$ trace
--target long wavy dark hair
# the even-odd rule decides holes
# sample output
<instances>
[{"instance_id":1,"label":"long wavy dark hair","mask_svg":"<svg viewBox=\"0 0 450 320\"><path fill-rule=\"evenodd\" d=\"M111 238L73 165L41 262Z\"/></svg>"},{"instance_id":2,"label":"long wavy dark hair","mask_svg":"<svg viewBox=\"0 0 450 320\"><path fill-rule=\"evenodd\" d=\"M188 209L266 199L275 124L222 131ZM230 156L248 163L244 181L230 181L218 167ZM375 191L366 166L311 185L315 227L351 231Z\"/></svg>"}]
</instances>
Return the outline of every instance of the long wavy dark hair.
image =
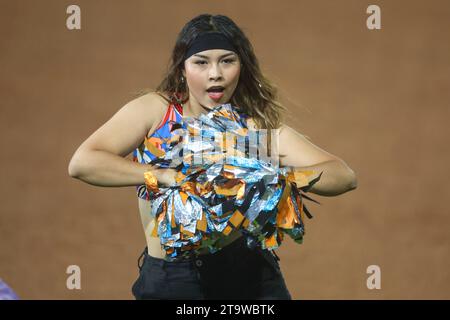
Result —
<instances>
[{"instance_id":1,"label":"long wavy dark hair","mask_svg":"<svg viewBox=\"0 0 450 320\"><path fill-rule=\"evenodd\" d=\"M156 92L166 99L165 95L176 99L182 103L186 102L189 97L189 92L185 81L181 81L185 53L194 39L201 34L209 32L218 32L223 34L237 49L242 64L239 81L231 99L231 103L239 108L253 118L258 128L271 129L275 129L280 127L282 122L283 114L287 110L278 100L278 91L275 85L270 82L263 74L260 68L258 60L254 53L251 43L243 32L229 17L222 15L201 14L194 18L185 25L179 34L173 49L168 71L161 83L156 87Z\"/></svg>"}]
</instances>

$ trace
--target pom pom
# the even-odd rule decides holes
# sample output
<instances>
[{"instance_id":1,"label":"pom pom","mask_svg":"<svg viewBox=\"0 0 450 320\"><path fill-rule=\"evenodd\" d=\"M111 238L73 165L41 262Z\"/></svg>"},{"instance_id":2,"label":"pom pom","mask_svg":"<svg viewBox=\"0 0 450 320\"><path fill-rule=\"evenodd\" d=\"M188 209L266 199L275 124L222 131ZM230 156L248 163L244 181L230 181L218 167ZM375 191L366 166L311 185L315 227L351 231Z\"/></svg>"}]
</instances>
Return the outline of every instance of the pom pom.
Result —
<instances>
[{"instance_id":1,"label":"pom pom","mask_svg":"<svg viewBox=\"0 0 450 320\"><path fill-rule=\"evenodd\" d=\"M178 172L175 185L159 189L157 193L150 192L152 204L151 214L158 220L152 234L158 235L170 261L203 250L213 253L220 250L220 240L236 232L240 232L247 237L247 243L249 247L259 246L263 249L273 250L280 246L286 232L296 243L302 243L305 232L304 217L312 218L304 203L304 199L315 201L304 194L319 180L322 173L315 179L309 180L314 175L314 171L300 171L287 167L280 168L277 161L261 157L261 142L267 139L266 130L250 130L247 126L247 115L230 104L223 104L196 118L185 118L180 126L173 127L169 147L164 154L153 160L152 164L175 168Z\"/></svg>"}]
</instances>

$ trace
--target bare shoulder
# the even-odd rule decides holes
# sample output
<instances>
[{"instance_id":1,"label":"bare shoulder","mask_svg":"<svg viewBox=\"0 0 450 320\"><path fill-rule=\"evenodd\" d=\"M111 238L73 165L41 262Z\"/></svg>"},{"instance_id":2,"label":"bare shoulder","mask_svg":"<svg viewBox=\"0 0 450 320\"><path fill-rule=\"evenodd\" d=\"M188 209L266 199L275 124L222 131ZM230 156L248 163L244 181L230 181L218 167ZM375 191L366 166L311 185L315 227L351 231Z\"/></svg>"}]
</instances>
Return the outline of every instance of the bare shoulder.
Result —
<instances>
[{"instance_id":1,"label":"bare shoulder","mask_svg":"<svg viewBox=\"0 0 450 320\"><path fill-rule=\"evenodd\" d=\"M141 118L146 120L146 127L148 128L147 133L148 133L160 122L164 115L167 110L167 108L170 103L170 99L165 95L155 92L149 92L130 101L126 105L131 105L131 108L134 108Z\"/></svg>"},{"instance_id":2,"label":"bare shoulder","mask_svg":"<svg viewBox=\"0 0 450 320\"><path fill-rule=\"evenodd\" d=\"M311 138L308 136L299 132L291 127L283 123L282 123L280 127L278 128L280 136L280 138L285 138L289 139L290 138L297 137L305 138L311 141Z\"/></svg>"},{"instance_id":3,"label":"bare shoulder","mask_svg":"<svg viewBox=\"0 0 450 320\"><path fill-rule=\"evenodd\" d=\"M289 165L298 167L315 165L322 162L333 160L339 160L336 156L326 151L313 143L309 137L284 124L280 127L279 138L279 147L280 161L281 165Z\"/></svg>"},{"instance_id":4,"label":"bare shoulder","mask_svg":"<svg viewBox=\"0 0 450 320\"><path fill-rule=\"evenodd\" d=\"M167 107L167 103L164 98L157 94L152 92L133 99L120 108L116 113L99 128L85 140L79 148L80 152L84 150L100 150L123 156L127 155L141 144L145 136L162 118Z\"/></svg>"},{"instance_id":5,"label":"bare shoulder","mask_svg":"<svg viewBox=\"0 0 450 320\"><path fill-rule=\"evenodd\" d=\"M146 115L149 115L149 111L152 114L158 114L164 112L171 100L164 95L154 92L149 92L134 99L128 102L127 105L131 105L139 111L145 112Z\"/></svg>"}]
</instances>

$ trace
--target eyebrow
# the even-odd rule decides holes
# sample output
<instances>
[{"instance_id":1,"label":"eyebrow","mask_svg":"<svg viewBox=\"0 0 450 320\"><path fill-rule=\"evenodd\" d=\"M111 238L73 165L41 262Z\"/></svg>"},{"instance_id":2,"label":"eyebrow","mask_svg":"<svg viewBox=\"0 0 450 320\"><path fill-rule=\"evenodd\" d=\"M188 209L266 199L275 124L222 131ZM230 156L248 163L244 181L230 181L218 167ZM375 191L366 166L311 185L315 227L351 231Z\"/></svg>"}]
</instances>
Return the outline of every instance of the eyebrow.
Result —
<instances>
[{"instance_id":1,"label":"eyebrow","mask_svg":"<svg viewBox=\"0 0 450 320\"><path fill-rule=\"evenodd\" d=\"M209 59L209 57L207 56L202 55L198 54L194 54L194 56L200 57L202 58ZM232 53L228 53L221 56L218 58L222 58L230 55L235 55L235 53L231 52Z\"/></svg>"}]
</instances>

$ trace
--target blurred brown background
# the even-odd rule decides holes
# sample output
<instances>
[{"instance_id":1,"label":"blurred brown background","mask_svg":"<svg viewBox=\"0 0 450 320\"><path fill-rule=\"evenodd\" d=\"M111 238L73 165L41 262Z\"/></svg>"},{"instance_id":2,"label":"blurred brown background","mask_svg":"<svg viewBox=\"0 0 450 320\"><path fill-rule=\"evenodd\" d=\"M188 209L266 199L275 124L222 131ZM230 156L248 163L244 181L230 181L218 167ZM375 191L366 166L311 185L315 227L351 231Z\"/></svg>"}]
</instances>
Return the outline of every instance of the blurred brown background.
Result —
<instances>
[{"instance_id":1,"label":"blurred brown background","mask_svg":"<svg viewBox=\"0 0 450 320\"><path fill-rule=\"evenodd\" d=\"M450 68L449 63L450 2L446 1L205 1L22 1L1 1L0 26L1 160L0 207L0 276L23 299L132 299L131 286L138 276L137 259L145 244L134 188L105 188L92 186L69 177L67 171L69 160L78 146L142 88L154 88L162 78L177 34L185 23L200 13L226 14L242 28L252 42L264 72L279 87L282 100L297 118L288 117L287 123L311 138L314 143L345 160L358 176L358 189L344 195L329 198L312 195L323 205L309 204L314 218L307 221L307 233L304 244L298 245L288 239L278 251L287 284L294 299L450 299L449 249L448 166L450 159L448 136ZM66 9L71 3L81 6L81 30L67 30ZM367 30L366 9L372 3L381 7L381 30ZM366 285L368 265L379 265L381 269L381 290L369 290ZM81 267L81 290L68 290L66 268L73 264Z\"/></svg>"}]
</instances>

